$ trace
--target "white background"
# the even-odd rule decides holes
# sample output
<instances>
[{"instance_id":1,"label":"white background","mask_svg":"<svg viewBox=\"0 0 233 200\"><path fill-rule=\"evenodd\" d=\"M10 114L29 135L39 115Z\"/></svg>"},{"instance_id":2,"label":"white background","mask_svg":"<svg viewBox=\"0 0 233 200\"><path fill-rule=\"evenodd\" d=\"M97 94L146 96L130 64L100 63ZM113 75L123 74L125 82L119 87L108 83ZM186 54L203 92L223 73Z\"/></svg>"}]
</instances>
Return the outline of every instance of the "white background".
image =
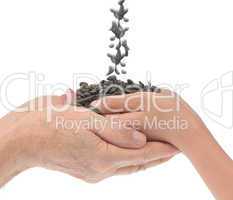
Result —
<instances>
[{"instance_id":1,"label":"white background","mask_svg":"<svg viewBox=\"0 0 233 200\"><path fill-rule=\"evenodd\" d=\"M149 0L138 1L128 0L130 24L131 29L128 35L128 41L132 50L128 62L128 70L130 77L136 80L145 80L147 71L151 71L153 84L168 83L172 85L186 83L190 84L190 88L185 90L184 97L201 116L224 149L233 157L232 143L233 139L232 129L227 129L214 122L203 113L200 106L200 94L203 87L211 80L218 77L227 72L232 70L233 60L233 2L229 0L197 0L193 1L181 0L165 0L161 1ZM106 56L110 33L108 31L113 18L108 9L116 5L117 0L85 0L81 1L73 0L42 0L38 1L26 0L0 0L0 82L9 74L17 72L25 73L32 71L46 75L44 83L54 84L63 83L72 88L72 73L93 73L103 79L110 61ZM54 172L41 169L33 169L25 172L17 177L0 191L0 198L5 200L20 199L29 200L54 199L58 200L91 199L113 200L124 199L160 199L164 200L177 199L181 200L214 199L190 163L183 155L179 155L171 161L161 166L130 176L112 178L95 185L90 185L58 172ZM19 81L9 87L9 97L16 106L28 100L28 83L24 81ZM209 104L218 107L222 101L218 97L209 99ZM1 116L8 112L1 104ZM226 115L230 119L230 112Z\"/></svg>"}]
</instances>

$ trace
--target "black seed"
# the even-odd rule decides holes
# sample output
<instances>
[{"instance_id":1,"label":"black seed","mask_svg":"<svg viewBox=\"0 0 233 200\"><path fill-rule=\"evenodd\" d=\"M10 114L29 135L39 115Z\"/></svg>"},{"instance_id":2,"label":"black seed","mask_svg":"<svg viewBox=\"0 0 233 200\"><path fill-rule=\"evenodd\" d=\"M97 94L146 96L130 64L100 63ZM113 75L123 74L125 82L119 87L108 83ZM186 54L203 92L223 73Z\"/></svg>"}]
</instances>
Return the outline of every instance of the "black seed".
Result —
<instances>
[{"instance_id":1,"label":"black seed","mask_svg":"<svg viewBox=\"0 0 233 200\"><path fill-rule=\"evenodd\" d=\"M110 48L114 48L115 45L114 44L110 44L109 46Z\"/></svg>"},{"instance_id":2,"label":"black seed","mask_svg":"<svg viewBox=\"0 0 233 200\"><path fill-rule=\"evenodd\" d=\"M139 81L140 87L143 89L145 86L141 81Z\"/></svg>"},{"instance_id":3,"label":"black seed","mask_svg":"<svg viewBox=\"0 0 233 200\"><path fill-rule=\"evenodd\" d=\"M151 85L152 87L151 82L151 81L148 81L148 88L151 89Z\"/></svg>"},{"instance_id":4,"label":"black seed","mask_svg":"<svg viewBox=\"0 0 233 200\"><path fill-rule=\"evenodd\" d=\"M118 37L118 39L122 37L124 31L125 34L126 31L122 28L120 24L114 21L113 20L112 25L110 29L110 31L114 34L117 39Z\"/></svg>"},{"instance_id":5,"label":"black seed","mask_svg":"<svg viewBox=\"0 0 233 200\"><path fill-rule=\"evenodd\" d=\"M98 93L99 92L95 89L94 89L90 91L90 94L93 95Z\"/></svg>"},{"instance_id":6,"label":"black seed","mask_svg":"<svg viewBox=\"0 0 233 200\"><path fill-rule=\"evenodd\" d=\"M89 84L85 82L81 82L80 85L80 87L87 87L88 85Z\"/></svg>"},{"instance_id":7,"label":"black seed","mask_svg":"<svg viewBox=\"0 0 233 200\"><path fill-rule=\"evenodd\" d=\"M120 75L120 73L118 69L117 68L116 66L115 68L115 73L118 75Z\"/></svg>"},{"instance_id":8,"label":"black seed","mask_svg":"<svg viewBox=\"0 0 233 200\"><path fill-rule=\"evenodd\" d=\"M90 107L90 110L98 114L102 114L100 110L99 109L94 107Z\"/></svg>"},{"instance_id":9,"label":"black seed","mask_svg":"<svg viewBox=\"0 0 233 200\"><path fill-rule=\"evenodd\" d=\"M114 75L110 76L107 78L107 80L112 81L116 81L117 79L118 78Z\"/></svg>"},{"instance_id":10,"label":"black seed","mask_svg":"<svg viewBox=\"0 0 233 200\"><path fill-rule=\"evenodd\" d=\"M110 41L114 41L115 40L115 36L114 36L110 38Z\"/></svg>"},{"instance_id":11,"label":"black seed","mask_svg":"<svg viewBox=\"0 0 233 200\"><path fill-rule=\"evenodd\" d=\"M120 62L122 63L120 63L122 67L125 67L126 65L127 64Z\"/></svg>"},{"instance_id":12,"label":"black seed","mask_svg":"<svg viewBox=\"0 0 233 200\"><path fill-rule=\"evenodd\" d=\"M157 93L161 93L161 89L160 88L156 88L155 92Z\"/></svg>"},{"instance_id":13,"label":"black seed","mask_svg":"<svg viewBox=\"0 0 233 200\"><path fill-rule=\"evenodd\" d=\"M114 71L114 67L110 66L109 65L109 70L107 74L107 76L113 73Z\"/></svg>"},{"instance_id":14,"label":"black seed","mask_svg":"<svg viewBox=\"0 0 233 200\"><path fill-rule=\"evenodd\" d=\"M127 74L128 73L124 70L121 70L122 75L123 74Z\"/></svg>"},{"instance_id":15,"label":"black seed","mask_svg":"<svg viewBox=\"0 0 233 200\"><path fill-rule=\"evenodd\" d=\"M126 0L121 0L117 3L120 5L123 5L125 1Z\"/></svg>"},{"instance_id":16,"label":"black seed","mask_svg":"<svg viewBox=\"0 0 233 200\"><path fill-rule=\"evenodd\" d=\"M132 85L130 84L134 84L134 82L130 79L128 79L127 82L127 84Z\"/></svg>"},{"instance_id":17,"label":"black seed","mask_svg":"<svg viewBox=\"0 0 233 200\"><path fill-rule=\"evenodd\" d=\"M125 39L122 43L123 48L124 46L125 52L125 56L128 56L129 52L129 50L130 50L126 40Z\"/></svg>"},{"instance_id":18,"label":"black seed","mask_svg":"<svg viewBox=\"0 0 233 200\"><path fill-rule=\"evenodd\" d=\"M94 89L98 87L94 84L90 84L92 85L89 85L90 89Z\"/></svg>"},{"instance_id":19,"label":"black seed","mask_svg":"<svg viewBox=\"0 0 233 200\"><path fill-rule=\"evenodd\" d=\"M118 90L118 88L114 87L113 87L108 90L108 94L115 94Z\"/></svg>"},{"instance_id":20,"label":"black seed","mask_svg":"<svg viewBox=\"0 0 233 200\"><path fill-rule=\"evenodd\" d=\"M155 92L157 88L156 86L151 86L150 90L153 92Z\"/></svg>"},{"instance_id":21,"label":"black seed","mask_svg":"<svg viewBox=\"0 0 233 200\"><path fill-rule=\"evenodd\" d=\"M104 80L103 80L99 83L102 85L104 85L106 81Z\"/></svg>"}]
</instances>

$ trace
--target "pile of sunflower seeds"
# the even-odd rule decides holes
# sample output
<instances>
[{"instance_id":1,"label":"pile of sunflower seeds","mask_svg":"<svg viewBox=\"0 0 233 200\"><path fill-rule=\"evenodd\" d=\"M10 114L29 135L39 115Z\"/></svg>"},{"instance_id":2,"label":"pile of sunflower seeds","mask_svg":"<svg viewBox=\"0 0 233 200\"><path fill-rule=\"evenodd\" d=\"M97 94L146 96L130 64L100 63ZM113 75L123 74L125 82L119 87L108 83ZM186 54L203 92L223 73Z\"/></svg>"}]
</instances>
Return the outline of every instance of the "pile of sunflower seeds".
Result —
<instances>
[{"instance_id":1,"label":"pile of sunflower seeds","mask_svg":"<svg viewBox=\"0 0 233 200\"><path fill-rule=\"evenodd\" d=\"M77 106L81 106L89 108L91 103L92 102L102 97L107 96L119 95L136 93L137 92L154 92L159 93L160 89L155 86L153 86L150 84L146 85L139 81L139 83L135 83L131 80L129 79L125 81L118 80L116 76L112 75L107 78L107 80L103 80L98 84L89 84L85 82L80 82L80 87L77 91L76 96L76 104Z\"/></svg>"},{"instance_id":2,"label":"pile of sunflower seeds","mask_svg":"<svg viewBox=\"0 0 233 200\"><path fill-rule=\"evenodd\" d=\"M125 0L120 0L118 4L119 4L119 9L115 10L114 8L110 10L113 14L116 20L112 22L112 26L110 30L114 36L110 38L111 44L108 46L111 48L115 48L117 54L107 54L114 66L110 66L106 75L107 79L102 81L98 84L89 84L85 82L81 82L79 88L76 93L76 105L86 107L91 108L90 104L94 101L102 97L107 96L119 95L128 94L139 92L154 92L159 93L160 89L155 86L153 86L150 82L146 85L141 82L136 83L129 79L125 81L120 80L116 77L121 74L126 74L126 70L124 69L119 70L119 67L125 68L126 66L125 61L123 61L125 57L128 57L129 53L129 48L127 42L123 37L124 37L129 28L124 28L121 24L123 20L126 24L129 20L125 16L128 12L124 5Z\"/></svg>"}]
</instances>

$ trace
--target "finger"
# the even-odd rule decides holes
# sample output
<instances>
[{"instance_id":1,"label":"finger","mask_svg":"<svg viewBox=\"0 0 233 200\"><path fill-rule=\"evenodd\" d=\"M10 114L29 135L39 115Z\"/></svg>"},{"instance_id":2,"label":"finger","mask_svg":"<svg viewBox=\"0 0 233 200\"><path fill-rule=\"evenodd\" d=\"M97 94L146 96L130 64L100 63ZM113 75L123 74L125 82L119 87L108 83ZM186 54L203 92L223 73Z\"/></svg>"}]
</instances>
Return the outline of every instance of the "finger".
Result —
<instances>
[{"instance_id":1,"label":"finger","mask_svg":"<svg viewBox=\"0 0 233 200\"><path fill-rule=\"evenodd\" d=\"M136 112L134 113L126 113L118 114L106 115L105 117L109 119L115 118L113 119L116 121L118 121L118 123L122 124L127 127L130 127L140 132L143 132L146 137L147 137L147 141L158 141L159 137L158 133L160 132L160 127L158 126L156 116L155 117L153 113L151 116L151 113L147 112Z\"/></svg>"},{"instance_id":2,"label":"finger","mask_svg":"<svg viewBox=\"0 0 233 200\"><path fill-rule=\"evenodd\" d=\"M141 110L142 102L143 104L144 93L137 93L133 94L125 95L114 96L110 96L102 98L93 102L92 103L91 105L96 108L103 114L114 113L133 112Z\"/></svg>"},{"instance_id":3,"label":"finger","mask_svg":"<svg viewBox=\"0 0 233 200\"><path fill-rule=\"evenodd\" d=\"M135 149L136 148L141 148L145 145L147 140L145 135L141 132L137 131L130 127L121 126L120 124L116 123L115 123L109 119L95 113L86 108L70 106L70 108L65 112L67 118L70 119L78 120L80 121L79 125L79 129L88 129L104 140L111 144L118 146L118 147Z\"/></svg>"},{"instance_id":4,"label":"finger","mask_svg":"<svg viewBox=\"0 0 233 200\"><path fill-rule=\"evenodd\" d=\"M135 120L139 120L144 119L145 116L149 114L148 113L143 111L139 111L141 112L124 113L109 114L105 114L104 117L105 117L112 120L114 119L117 120L128 120L126 119Z\"/></svg>"},{"instance_id":5,"label":"finger","mask_svg":"<svg viewBox=\"0 0 233 200\"><path fill-rule=\"evenodd\" d=\"M150 110L150 105L158 106L157 104L157 100L161 99L165 99L176 98L177 94L169 90L163 89L162 89L160 93L148 92L139 92L131 94L126 95L112 96L105 97L93 102L92 103L91 105L97 109L103 114L115 113L132 112L147 110Z\"/></svg>"},{"instance_id":6,"label":"finger","mask_svg":"<svg viewBox=\"0 0 233 200\"><path fill-rule=\"evenodd\" d=\"M59 96L44 96L39 98L35 100L35 102L38 108L41 107L47 107L51 105L54 106L64 105L68 104L69 105L73 105L75 102L76 97L76 93L71 89L68 89L63 95Z\"/></svg>"},{"instance_id":7,"label":"finger","mask_svg":"<svg viewBox=\"0 0 233 200\"><path fill-rule=\"evenodd\" d=\"M16 109L16 113L18 110L19 112L25 110L25 112L34 111L43 111L43 109L45 109L50 106L55 106L64 105L65 103L66 95L61 95L63 96L44 96L37 98L22 105Z\"/></svg>"},{"instance_id":8,"label":"finger","mask_svg":"<svg viewBox=\"0 0 233 200\"><path fill-rule=\"evenodd\" d=\"M134 173L154 167L162 164L170 160L173 157L167 157L169 158L158 159L160 160L151 161L143 165L141 165L125 167L117 169L114 175L126 175Z\"/></svg>"},{"instance_id":9,"label":"finger","mask_svg":"<svg viewBox=\"0 0 233 200\"><path fill-rule=\"evenodd\" d=\"M110 143L119 147L126 148L142 148L146 143L146 136L142 133L130 127L122 126L119 124L115 123L109 119L97 114L93 113L91 114L95 117L95 121L96 121L100 122L103 126L95 124L92 127L91 131L92 131L97 135L109 143Z\"/></svg>"},{"instance_id":10,"label":"finger","mask_svg":"<svg viewBox=\"0 0 233 200\"><path fill-rule=\"evenodd\" d=\"M136 150L131 150L121 149L113 146L109 147L109 151L113 160L112 161L118 168L131 166L134 165L143 165L148 162L156 160L170 157L175 155L180 152L173 146L169 144L158 142L148 142L146 146L143 148Z\"/></svg>"},{"instance_id":11,"label":"finger","mask_svg":"<svg viewBox=\"0 0 233 200\"><path fill-rule=\"evenodd\" d=\"M170 157L165 158L153 161L149 162L144 165L144 169L146 169L150 168L155 167L164 163L172 159L174 156L170 156Z\"/></svg>"},{"instance_id":12,"label":"finger","mask_svg":"<svg viewBox=\"0 0 233 200\"><path fill-rule=\"evenodd\" d=\"M147 123L148 125L153 124L153 120L151 123L149 120L150 119L148 115L151 113L143 112L134 112L132 113L127 113L115 114L111 114L105 115L105 117L112 121L116 121L117 122L123 126L127 127L131 127L131 128L144 133L144 136L145 134L148 140L149 138L149 136L146 130L147 126L146 128Z\"/></svg>"},{"instance_id":13,"label":"finger","mask_svg":"<svg viewBox=\"0 0 233 200\"><path fill-rule=\"evenodd\" d=\"M64 99L65 97L64 101L65 99L65 104L74 105L75 103L76 98L76 94L72 89L68 89L65 94Z\"/></svg>"}]
</instances>

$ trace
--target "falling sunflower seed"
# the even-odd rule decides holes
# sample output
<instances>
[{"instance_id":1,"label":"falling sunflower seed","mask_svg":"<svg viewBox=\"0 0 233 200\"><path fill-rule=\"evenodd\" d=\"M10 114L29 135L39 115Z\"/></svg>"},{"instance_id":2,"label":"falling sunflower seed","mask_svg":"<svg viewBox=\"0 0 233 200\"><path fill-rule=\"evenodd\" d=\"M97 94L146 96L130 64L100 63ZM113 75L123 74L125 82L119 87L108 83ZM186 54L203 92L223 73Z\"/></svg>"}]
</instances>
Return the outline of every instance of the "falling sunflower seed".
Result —
<instances>
[{"instance_id":1,"label":"falling sunflower seed","mask_svg":"<svg viewBox=\"0 0 233 200\"><path fill-rule=\"evenodd\" d=\"M114 48L115 45L114 44L110 44L109 47L110 48Z\"/></svg>"},{"instance_id":2,"label":"falling sunflower seed","mask_svg":"<svg viewBox=\"0 0 233 200\"><path fill-rule=\"evenodd\" d=\"M110 66L109 65L109 70L107 74L107 76L108 76L114 72L114 67Z\"/></svg>"}]
</instances>

